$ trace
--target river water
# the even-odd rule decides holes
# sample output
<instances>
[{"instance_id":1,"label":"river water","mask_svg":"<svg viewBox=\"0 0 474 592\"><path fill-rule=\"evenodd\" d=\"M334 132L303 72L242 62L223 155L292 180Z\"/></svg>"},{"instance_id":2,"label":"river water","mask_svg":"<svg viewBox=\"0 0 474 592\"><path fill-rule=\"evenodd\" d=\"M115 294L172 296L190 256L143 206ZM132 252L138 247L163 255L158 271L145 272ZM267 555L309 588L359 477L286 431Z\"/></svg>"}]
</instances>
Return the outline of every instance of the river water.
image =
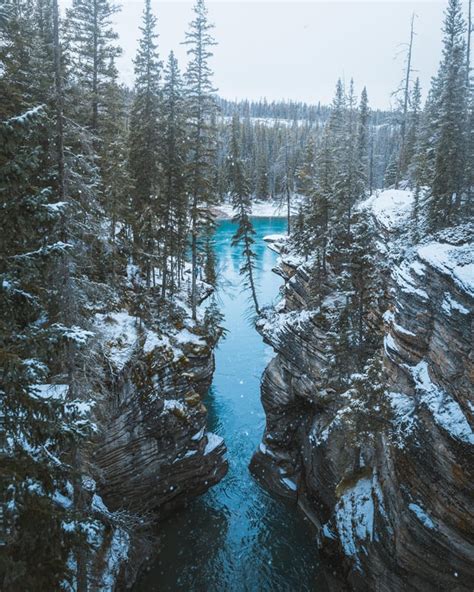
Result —
<instances>
[{"instance_id":1,"label":"river water","mask_svg":"<svg viewBox=\"0 0 474 592\"><path fill-rule=\"evenodd\" d=\"M220 273L219 300L225 319L224 323L228 333L216 351L216 370L212 387L205 401L209 414L208 429L224 437L228 450L229 472L222 482L160 526L160 554L133 589L137 592L298 592L321 590L316 584L318 570L316 546L311 528L296 508L271 497L254 481L247 467L254 451L258 446L265 426L265 417L260 401L260 381L263 370L274 354L252 327L249 294L242 291L242 278L239 273L242 257L239 249L230 247L235 226L230 220L219 221L215 239ZM265 245L263 237L269 234L286 232L286 220L279 218L255 218L257 266L256 275L260 305L270 304L277 297L281 280L272 270L276 262L276 254Z\"/></svg>"}]
</instances>

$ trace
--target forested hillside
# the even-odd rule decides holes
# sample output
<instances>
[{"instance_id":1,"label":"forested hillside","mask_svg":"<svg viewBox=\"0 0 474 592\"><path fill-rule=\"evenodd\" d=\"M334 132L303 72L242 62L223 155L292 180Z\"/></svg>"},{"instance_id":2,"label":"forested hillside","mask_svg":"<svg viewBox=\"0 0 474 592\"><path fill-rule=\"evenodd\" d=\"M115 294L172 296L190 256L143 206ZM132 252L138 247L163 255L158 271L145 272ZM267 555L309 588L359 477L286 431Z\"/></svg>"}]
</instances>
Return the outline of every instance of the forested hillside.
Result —
<instances>
[{"instance_id":1,"label":"forested hillside","mask_svg":"<svg viewBox=\"0 0 474 592\"><path fill-rule=\"evenodd\" d=\"M219 51L204 0L196 0L184 38L188 62L179 65L174 52L162 56L159 43L160 24L149 0L145 0L132 89L121 83L116 61L122 52L113 22L119 8L109 0L76 0L64 11L56 0L5 0L0 7L0 357L0 481L0 588L5 591L114 590L130 588L155 542L150 533L163 518L218 483L228 471L223 438L208 431L204 399L214 372L214 349L226 331L218 293L224 281L214 242L219 216L231 212L235 226L230 243L240 258L239 271L259 331L278 354L264 374L262 392L267 421L264 443L251 462L254 471L270 488L299 501L316 526L329 565L338 553L351 559L344 567L345 584L363 590L363 573L370 590L400 590L418 568L402 558L404 573L378 586L375 572L397 572L396 553L391 546L367 550L348 534L348 522L362 520L354 495L346 502L355 512L342 519L341 500L357 478L385 474L393 489L385 528L397 531L401 505L397 493L417 489L409 502L435 508L446 540L456 540L456 555L449 565L460 572L458 591L468 590L473 560L468 475L472 475L472 353L474 133L474 90L470 60L472 24L467 25L461 0L447 0L443 30L443 54L429 89L420 89L411 32L400 90L393 89L393 111L372 108L364 81L335 79L335 95L330 105L283 101L230 101L219 97L213 81L212 54ZM420 397L420 389L438 396L426 404L440 424L452 413L458 420L439 455L442 460L425 479L429 492L395 477L407 467L415 474L423 464L415 451L401 462L386 441L402 397ZM260 202L284 206L288 233L268 241L281 256L279 272L286 282L277 308L262 305L256 276L259 269L253 213ZM442 480L458 506L459 524L449 524L440 494L430 483ZM429 590L439 578L446 590L453 578L422 568L419 583L409 590ZM402 533L418 553L424 544L434 558L446 548L417 532L414 538ZM420 410L420 422L432 436L413 445L432 448L441 442ZM330 439L331 429L340 430L348 416L346 438ZM453 312L438 320L432 302ZM384 445L394 465L382 464ZM445 476L450 470L457 475L455 484ZM347 459L334 451L350 448ZM400 318L413 326L404 330Z\"/></svg>"}]
</instances>

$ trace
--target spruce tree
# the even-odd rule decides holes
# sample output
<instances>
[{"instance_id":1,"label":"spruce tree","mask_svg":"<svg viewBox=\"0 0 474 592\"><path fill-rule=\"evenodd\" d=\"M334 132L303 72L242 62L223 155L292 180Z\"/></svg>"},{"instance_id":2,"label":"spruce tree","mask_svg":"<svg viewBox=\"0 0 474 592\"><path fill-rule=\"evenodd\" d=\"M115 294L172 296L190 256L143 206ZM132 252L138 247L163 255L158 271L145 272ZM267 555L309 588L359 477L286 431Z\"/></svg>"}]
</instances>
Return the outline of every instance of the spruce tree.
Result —
<instances>
[{"instance_id":1,"label":"spruce tree","mask_svg":"<svg viewBox=\"0 0 474 592\"><path fill-rule=\"evenodd\" d=\"M155 262L156 230L158 223L158 208L159 168L158 164L159 138L159 125L161 93L159 86L161 74L161 65L157 49L156 17L152 13L150 0L146 0L142 21L141 36L135 62L135 95L130 116L129 147L129 169L133 185L132 200L132 214L131 221L133 236L135 262L140 265L146 276L147 286L151 284L152 268Z\"/></svg>"},{"instance_id":2,"label":"spruce tree","mask_svg":"<svg viewBox=\"0 0 474 592\"><path fill-rule=\"evenodd\" d=\"M210 32L213 27L208 21L207 9L203 0L196 0L194 7L195 18L191 23L184 42L188 47L189 64L186 73L186 89L188 124L189 150L190 157L188 165L190 202L191 264L192 270L191 299L192 317L196 321L198 299L197 282L199 259L207 259L205 246L209 247L209 242L206 238L209 234L212 223L210 208L215 199L214 177L215 155L215 128L213 124L216 107L212 82L212 71L208 62L212 55L211 48L215 43Z\"/></svg>"},{"instance_id":3,"label":"spruce tree","mask_svg":"<svg viewBox=\"0 0 474 592\"><path fill-rule=\"evenodd\" d=\"M72 210L68 206L60 162L63 153L60 122L56 121L62 114L61 82L54 77L61 72L57 4L54 0L49 6L43 3L41 14L26 11L27 2L9 15L15 22L5 35L35 31L28 60L23 61L24 73L32 82L29 109L15 114L15 96L5 89L6 104L12 113L3 112L0 124L0 188L2 225L3 229L0 254L2 329L1 333L2 373L1 412L7 437L2 442L2 484L8 483L5 494L7 544L1 551L2 589L58 589L73 576L66 562L74 553L79 568L78 551L85 543L80 531L89 517L87 511L78 513L74 499L69 507L56 502L58 494L67 494L69 486L80 478L82 468L75 460L74 451L81 447L88 435L88 419L77 402L91 396L75 388L75 382L64 370L61 351L73 344L80 351L91 334L76 322L66 325L57 313L57 304L71 284L63 272L65 265L78 245L79 234L68 238L66 231ZM82 351L76 380L87 391L90 385L80 370L89 353ZM7 80L16 78L15 60L2 62L4 76ZM62 526L73 519L77 520L77 528L69 531ZM34 28L27 19L41 18L42 27ZM69 298L81 300L81 292L75 287ZM41 61L43 68L39 76L36 68ZM49 79L50 92L42 82ZM46 530L48 534L46 543L43 534ZM76 572L78 587L81 580ZM39 100L47 102L34 106Z\"/></svg>"},{"instance_id":4,"label":"spruce tree","mask_svg":"<svg viewBox=\"0 0 474 592\"><path fill-rule=\"evenodd\" d=\"M185 119L186 115L182 82L176 58L171 51L164 73L164 83L162 91L162 103L160 125L159 163L161 172L160 192L163 226L162 266L162 297L164 298L168 290L172 293L179 278L183 267L186 247L187 216L188 203L186 179L187 165L186 160L187 154L186 123Z\"/></svg>"},{"instance_id":5,"label":"spruce tree","mask_svg":"<svg viewBox=\"0 0 474 592\"><path fill-rule=\"evenodd\" d=\"M429 216L431 229L437 229L453 222L459 214L465 197L466 184L465 171L467 114L466 59L465 24L460 0L449 0L445 13L443 47L443 55L437 76L433 83L430 99L432 103L428 125L428 132L430 140L430 147L432 174L430 185Z\"/></svg>"},{"instance_id":6,"label":"spruce tree","mask_svg":"<svg viewBox=\"0 0 474 592\"><path fill-rule=\"evenodd\" d=\"M115 42L118 36L111 26L111 18L118 11L118 6L106 0L73 0L72 6L68 11L68 36L70 40L70 57L76 82L81 99L77 105L76 121L88 127L94 134L98 133L102 114L104 90L106 85L114 78L113 60L122 52Z\"/></svg>"},{"instance_id":7,"label":"spruce tree","mask_svg":"<svg viewBox=\"0 0 474 592\"><path fill-rule=\"evenodd\" d=\"M256 313L260 314L255 282L255 265L256 255L254 250L255 234L251 219L251 202L249 185L246 178L238 141L239 125L238 115L234 115L232 122L232 131L228 161L227 165L230 185L230 190L234 215L233 221L237 224L237 229L232 239L232 246L242 246L243 262L239 273L244 276L253 300Z\"/></svg>"}]
</instances>

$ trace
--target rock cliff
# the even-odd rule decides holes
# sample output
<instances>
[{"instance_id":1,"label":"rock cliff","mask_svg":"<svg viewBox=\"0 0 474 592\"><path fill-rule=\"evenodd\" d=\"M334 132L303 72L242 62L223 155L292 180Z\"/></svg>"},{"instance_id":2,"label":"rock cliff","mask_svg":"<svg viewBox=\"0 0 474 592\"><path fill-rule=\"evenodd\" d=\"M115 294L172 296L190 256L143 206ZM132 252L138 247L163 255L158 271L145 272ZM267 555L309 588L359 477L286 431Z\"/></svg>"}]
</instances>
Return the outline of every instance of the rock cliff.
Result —
<instances>
[{"instance_id":1,"label":"rock cliff","mask_svg":"<svg viewBox=\"0 0 474 592\"><path fill-rule=\"evenodd\" d=\"M328 568L328 587L334 589L393 591L471 590L474 579L474 499L473 492L474 356L473 352L474 250L472 226L445 232L422 244L411 246L403 226L410 207L410 193L391 191L370 199L364 206L369 209L379 235L380 273L386 275L386 294L379 311L374 309L372 321L383 337L383 371L354 376L353 387L342 393L328 387L330 347L324 313L338 308L338 294L330 291L320 307L313 307L309 266L293 257L283 256L278 271L285 277L284 300L258 322L259 331L277 354L265 371L262 383L262 402L268 419L263 440L251 463L252 471L273 491L294 500L316 526L322 561Z\"/></svg>"},{"instance_id":2,"label":"rock cliff","mask_svg":"<svg viewBox=\"0 0 474 592\"><path fill-rule=\"evenodd\" d=\"M191 320L184 298L176 297L173 306L154 305L151 297L139 316L131 313L134 294L126 290L123 296L104 311L95 313L93 327L98 345L102 392L96 396L94 411L96 435L84 465L90 467L90 482L95 485L89 501L100 522L109 526L96 535L91 544L96 549L93 556L94 589L106 591L128 588L133 582L145 558L151 554L149 538L153 536L155 523L192 498L202 494L222 479L228 469L224 440L206 429L207 411L201 400L211 383L214 370L213 350L220 333L219 327L208 320L206 311L200 308L197 322ZM201 303L211 292L203 285ZM152 293L158 303L159 295Z\"/></svg>"},{"instance_id":3,"label":"rock cliff","mask_svg":"<svg viewBox=\"0 0 474 592\"><path fill-rule=\"evenodd\" d=\"M139 331L133 318L123 311L97 319L106 341L107 355L111 364L109 396L103 407L100 438L95 455L96 461L101 470L101 493L110 509L124 508L140 513L151 511L165 512L204 492L219 481L226 473L225 447L222 438L206 431L206 410L201 400L211 382L214 368L212 344L186 328L162 337L143 326Z\"/></svg>"}]
</instances>

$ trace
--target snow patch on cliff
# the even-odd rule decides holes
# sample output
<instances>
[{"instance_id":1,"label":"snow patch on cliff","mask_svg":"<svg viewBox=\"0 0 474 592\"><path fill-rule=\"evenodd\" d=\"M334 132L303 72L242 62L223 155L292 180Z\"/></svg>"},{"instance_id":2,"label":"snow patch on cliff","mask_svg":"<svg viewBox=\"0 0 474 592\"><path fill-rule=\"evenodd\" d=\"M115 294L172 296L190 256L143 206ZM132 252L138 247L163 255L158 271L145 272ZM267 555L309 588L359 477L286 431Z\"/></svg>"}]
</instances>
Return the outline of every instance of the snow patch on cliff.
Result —
<instances>
[{"instance_id":1,"label":"snow patch on cliff","mask_svg":"<svg viewBox=\"0 0 474 592\"><path fill-rule=\"evenodd\" d=\"M473 243L468 243L460 245L453 245L445 243L433 242L418 248L418 254L421 259L443 274L449 276L462 291L474 297L474 247Z\"/></svg>"},{"instance_id":2,"label":"snow patch on cliff","mask_svg":"<svg viewBox=\"0 0 474 592\"><path fill-rule=\"evenodd\" d=\"M413 206L413 192L406 190L389 189L374 194L362 203L360 207L366 209L370 209L378 222L385 230L392 232L401 228L406 225L410 218Z\"/></svg>"},{"instance_id":3,"label":"snow patch on cliff","mask_svg":"<svg viewBox=\"0 0 474 592\"><path fill-rule=\"evenodd\" d=\"M415 410L416 406L414 398L403 393L390 391L386 393L393 412L393 422L396 445L400 448L404 448L404 442L413 432L416 426Z\"/></svg>"},{"instance_id":4,"label":"snow patch on cliff","mask_svg":"<svg viewBox=\"0 0 474 592\"><path fill-rule=\"evenodd\" d=\"M125 365L130 358L138 340L138 334L136 318L130 315L126 310L117 312L113 312L106 314L96 314L95 323L104 340L104 348L107 356L120 371Z\"/></svg>"},{"instance_id":5,"label":"snow patch on cliff","mask_svg":"<svg viewBox=\"0 0 474 592\"><path fill-rule=\"evenodd\" d=\"M373 536L374 514L374 505L372 487L372 480L369 478L362 478L355 485L344 492L337 504L335 516L336 525L340 540L346 555L356 557L359 553L360 549L358 547L361 542L372 541ZM357 560L356 565L360 567Z\"/></svg>"},{"instance_id":6,"label":"snow patch on cliff","mask_svg":"<svg viewBox=\"0 0 474 592\"><path fill-rule=\"evenodd\" d=\"M421 397L421 401L430 411L433 415L436 424L447 432L455 439L468 444L474 445L474 433L465 416L459 404L447 393L440 387L432 382L429 373L428 365L426 361L421 361L412 371L416 387Z\"/></svg>"},{"instance_id":7,"label":"snow patch on cliff","mask_svg":"<svg viewBox=\"0 0 474 592\"><path fill-rule=\"evenodd\" d=\"M443 301L441 307L450 317L453 312L457 312L461 314L465 315L469 314L469 310L458 302L451 296L449 292L445 292Z\"/></svg>"},{"instance_id":8,"label":"snow patch on cliff","mask_svg":"<svg viewBox=\"0 0 474 592\"><path fill-rule=\"evenodd\" d=\"M424 526L430 529L435 530L436 526L432 519L422 507L414 503L410 503L408 507L417 517Z\"/></svg>"},{"instance_id":9,"label":"snow patch on cliff","mask_svg":"<svg viewBox=\"0 0 474 592\"><path fill-rule=\"evenodd\" d=\"M425 290L417 287L418 279L413 277L412 273L418 274L419 269L416 265L413 267L414 262L403 261L400 266L396 267L395 268L392 275L394 280L403 292L411 295L415 295L419 297L423 300L428 300L428 296Z\"/></svg>"}]
</instances>

